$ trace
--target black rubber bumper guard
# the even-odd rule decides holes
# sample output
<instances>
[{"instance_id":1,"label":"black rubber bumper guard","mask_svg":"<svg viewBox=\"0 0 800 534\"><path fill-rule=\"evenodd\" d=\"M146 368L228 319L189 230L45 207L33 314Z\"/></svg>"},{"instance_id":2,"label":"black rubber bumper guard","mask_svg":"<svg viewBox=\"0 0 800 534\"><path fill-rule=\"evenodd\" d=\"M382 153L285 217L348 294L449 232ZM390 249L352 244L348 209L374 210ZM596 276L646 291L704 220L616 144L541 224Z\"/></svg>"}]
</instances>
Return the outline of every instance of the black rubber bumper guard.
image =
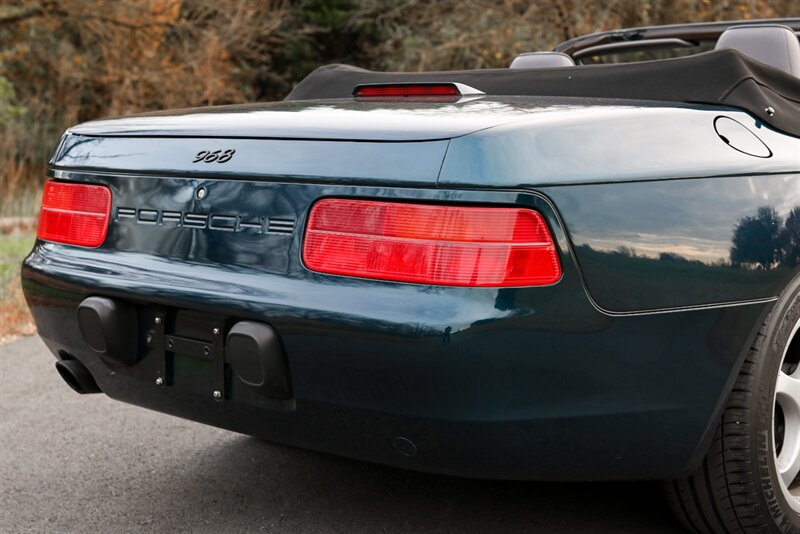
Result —
<instances>
[{"instance_id":1,"label":"black rubber bumper guard","mask_svg":"<svg viewBox=\"0 0 800 534\"><path fill-rule=\"evenodd\" d=\"M162 387L173 385L174 361L175 354L210 361L211 398L220 402L228 398L228 389L231 381L236 380L245 387L268 398L285 400L291 398L291 386L286 358L277 332L269 324L247 320L235 321L230 318L164 307L140 306L118 299L93 296L82 301L78 308L78 321L82 337L89 347L107 363L123 372L127 369L138 376L146 376ZM191 328L177 328L185 315L190 315Z\"/></svg>"}]
</instances>

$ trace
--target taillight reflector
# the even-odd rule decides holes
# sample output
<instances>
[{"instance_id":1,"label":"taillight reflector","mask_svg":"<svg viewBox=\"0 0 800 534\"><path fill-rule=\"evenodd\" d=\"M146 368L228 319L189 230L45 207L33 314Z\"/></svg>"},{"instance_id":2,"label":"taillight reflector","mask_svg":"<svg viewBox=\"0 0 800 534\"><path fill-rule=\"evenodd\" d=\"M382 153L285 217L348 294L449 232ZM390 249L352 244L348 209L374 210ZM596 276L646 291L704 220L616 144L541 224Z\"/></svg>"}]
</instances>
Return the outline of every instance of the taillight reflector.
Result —
<instances>
[{"instance_id":1,"label":"taillight reflector","mask_svg":"<svg viewBox=\"0 0 800 534\"><path fill-rule=\"evenodd\" d=\"M561 276L561 269L555 245L544 219L538 212L523 208L453 206L342 199L325 199L314 205L309 218L303 248L303 258L306 266L313 271L348 276L437 285L481 287L506 287L548 285L557 282Z\"/></svg>"},{"instance_id":2,"label":"taillight reflector","mask_svg":"<svg viewBox=\"0 0 800 534\"><path fill-rule=\"evenodd\" d=\"M395 99L399 98L430 97L460 97L461 93L457 86L452 83L428 83L426 84L393 84L361 85L357 86L354 91L353 96L357 98L386 98Z\"/></svg>"},{"instance_id":3,"label":"taillight reflector","mask_svg":"<svg viewBox=\"0 0 800 534\"><path fill-rule=\"evenodd\" d=\"M104 241L107 233L111 206L111 191L105 186L48 181L44 188L37 237L42 240L88 247L97 247Z\"/></svg>"}]
</instances>

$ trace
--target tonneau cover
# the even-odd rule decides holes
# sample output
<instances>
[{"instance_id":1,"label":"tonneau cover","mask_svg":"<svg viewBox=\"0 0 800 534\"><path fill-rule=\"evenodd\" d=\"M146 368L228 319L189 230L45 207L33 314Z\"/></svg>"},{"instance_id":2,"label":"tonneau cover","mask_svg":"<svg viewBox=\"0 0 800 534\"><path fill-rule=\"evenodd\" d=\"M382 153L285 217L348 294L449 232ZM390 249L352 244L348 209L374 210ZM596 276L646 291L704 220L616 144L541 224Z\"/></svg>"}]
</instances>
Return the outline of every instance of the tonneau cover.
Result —
<instances>
[{"instance_id":1,"label":"tonneau cover","mask_svg":"<svg viewBox=\"0 0 800 534\"><path fill-rule=\"evenodd\" d=\"M318 68L297 85L285 100L349 98L357 84L419 82L460 82L491 95L589 97L694 103L730 106L745 110L778 130L800 137L800 79L750 58L734 50L725 49L679 58L645 62L524 70L496 69L407 73L370 71L347 65L337 64Z\"/></svg>"}]
</instances>

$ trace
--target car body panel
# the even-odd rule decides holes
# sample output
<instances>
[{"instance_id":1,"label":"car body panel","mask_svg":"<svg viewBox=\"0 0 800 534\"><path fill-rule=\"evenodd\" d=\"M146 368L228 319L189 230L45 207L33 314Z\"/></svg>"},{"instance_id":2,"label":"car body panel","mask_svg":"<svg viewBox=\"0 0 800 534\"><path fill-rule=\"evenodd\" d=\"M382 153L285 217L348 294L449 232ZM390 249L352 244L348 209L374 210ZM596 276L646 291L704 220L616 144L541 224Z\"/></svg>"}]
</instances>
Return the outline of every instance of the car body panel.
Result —
<instances>
[{"instance_id":1,"label":"car body panel","mask_svg":"<svg viewBox=\"0 0 800 534\"><path fill-rule=\"evenodd\" d=\"M192 137L357 140L386 141L420 141L452 138L518 120L549 106L546 102L518 101L518 106L491 99L464 98L457 101L435 102L375 102L340 99L297 102L276 102L159 112L120 118L92 121L70 128L71 133L83 136L124 137ZM573 105L586 108L586 103L576 100Z\"/></svg>"},{"instance_id":2,"label":"car body panel","mask_svg":"<svg viewBox=\"0 0 800 534\"><path fill-rule=\"evenodd\" d=\"M773 130L741 111L702 106L698 107L633 107L562 110L552 108L533 117L452 140L438 182L443 186L498 187L507 188L571 184L754 174L797 172L800 168L800 140ZM759 138L773 152L770 158L757 158L735 149L721 139L714 127L715 119L721 116L732 118Z\"/></svg>"},{"instance_id":3,"label":"car body panel","mask_svg":"<svg viewBox=\"0 0 800 534\"><path fill-rule=\"evenodd\" d=\"M57 166L74 169L98 169L163 174L184 173L188 174L236 177L281 176L303 177L308 179L376 181L427 184L435 184L448 144L448 140L394 143L316 140L255 139L203 139L189 138L171 139L146 137L129 139L68 135L62 143L61 149L54 162ZM233 149L233 158L223 162L194 162L200 152L222 152Z\"/></svg>"},{"instance_id":4,"label":"car body panel","mask_svg":"<svg viewBox=\"0 0 800 534\"><path fill-rule=\"evenodd\" d=\"M557 205L566 225L590 293L599 306L610 312L626 312L728 303L762 299L777 298L792 278L800 274L800 264L779 259L773 262L771 252L781 250L782 227L770 235L759 235L760 227L746 227L747 220L758 217L760 208L772 208L783 222L793 210L800 210L800 174L777 174L589 185L574 187L541 188ZM740 264L731 250L738 244L740 257L751 259L751 265ZM775 242L766 247L770 238Z\"/></svg>"},{"instance_id":5,"label":"car body panel","mask_svg":"<svg viewBox=\"0 0 800 534\"><path fill-rule=\"evenodd\" d=\"M613 317L597 309L588 298L556 212L546 198L536 193L446 190L178 178L135 177L61 173L60 179L109 184L119 204L150 197L148 205L196 211L197 202L179 195L206 186L208 212L240 210L241 199L264 199L281 214L294 213L300 230L310 204L317 198L336 196L526 206L542 212L554 233L565 275L558 284L539 288L474 288L436 287L316 274L304 269L299 259L300 231L291 236L254 236L208 228L174 228L114 220L105 244L93 250L39 241L24 265L25 293L44 339L54 352L70 353L89 367L102 389L112 397L201 421L273 439L400 466L461 475L504 478L654 478L682 471L696 460L720 402L751 339L751 328L771 307L767 302L664 314ZM76 328L75 306L89 294L125 298L142 305L194 310L239 319L267 321L279 332L287 356L295 398L287 405L248 397L234 381L229 402L217 403L195 383L158 388L149 376L146 360L130 368L110 365L89 350ZM397 436L414 440L419 453L408 458L393 448ZM270 255L289 258L283 266L264 261ZM664 329L683 335L662 338Z\"/></svg>"},{"instance_id":6,"label":"car body panel","mask_svg":"<svg viewBox=\"0 0 800 534\"><path fill-rule=\"evenodd\" d=\"M394 465L467 476L528 479L668 478L697 467L744 357L784 280L756 271L757 283L737 272L713 299L706 284L717 271L701 261L691 277L669 266L659 269L622 264L623 279L600 287L608 264L585 254L585 247L614 251L637 238L635 250L676 253L675 236L712 242L722 252L738 219L763 205L793 205L798 169L798 140L766 128L743 112L706 106L497 97L458 103L345 105L340 116L334 103L306 103L298 108L319 111L320 125L314 125L314 112L283 132L260 111L234 118L241 131L224 126L224 109L209 123L200 111L173 128L169 116L146 123L121 121L74 128L63 139L49 170L56 180L107 185L112 190L112 218L105 243L94 249L38 241L23 266L23 288L41 335L55 355L81 360L108 396L184 417L282 442ZM303 232L312 203L330 196L444 204L524 207L540 211L553 235L564 274L558 283L543 287L497 288L441 287L311 273L301 262ZM230 325L239 320L259 321L274 327L285 351L293 397L281 402L252 393L232 373L224 402L213 400L203 362L175 367L174 383L159 388L154 380L151 350L142 341L157 312L173 319L191 311ZM134 304L139 318L139 361L130 367L112 363L94 353L78 333L76 307L88 296L110 297ZM731 117L760 138L772 153L768 158L748 156L720 139L713 126L718 116ZM200 150L232 150L236 155L224 163L193 161ZM706 218L677 225L662 224L676 201L684 217ZM415 455L395 445L399 437L415 443ZM441 122L438 118L463 113L478 117ZM383 121L389 108L401 117L396 123ZM680 291L659 287L680 277ZM354 127L333 117L352 117ZM702 207L730 212L705 214Z\"/></svg>"},{"instance_id":7,"label":"car body panel","mask_svg":"<svg viewBox=\"0 0 800 534\"><path fill-rule=\"evenodd\" d=\"M324 105L305 103L308 120L298 128L272 128L268 119L253 121L248 130L235 130L254 138L241 138L231 131L213 124L201 129L203 113L177 116L193 118L192 127L170 131L158 127L161 122L129 129L131 137L124 137L128 119L118 119L72 128L61 144L53 162L56 167L148 172L171 172L249 176L307 176L321 178L368 178L378 181L408 172L411 181L430 180L435 173L441 186L506 188L578 183L747 174L757 167L760 174L800 171L800 140L773 130L742 111L706 106L628 103L603 100L502 97L492 97L457 103L427 103L428 115L419 110L422 104L375 102L351 109L351 101L327 101ZM766 145L772 154L762 159L739 151L721 139L713 126L718 117L732 118ZM222 164L193 161L200 150L223 150L236 149L234 157ZM479 121L460 131L437 130L441 116L464 117L467 122ZM210 115L224 123L225 117L270 116L269 107L248 113L227 112L224 108ZM346 128L329 118L340 110L354 126ZM445 149L444 143L449 143L447 160L434 170ZM607 142L608 131L625 142ZM450 140L429 141L447 133ZM313 129L314 118L319 119L320 129ZM172 117L166 116L160 121L168 125ZM381 151L389 145L394 153ZM341 134L332 133L334 123ZM386 121L386 115L399 117Z\"/></svg>"}]
</instances>

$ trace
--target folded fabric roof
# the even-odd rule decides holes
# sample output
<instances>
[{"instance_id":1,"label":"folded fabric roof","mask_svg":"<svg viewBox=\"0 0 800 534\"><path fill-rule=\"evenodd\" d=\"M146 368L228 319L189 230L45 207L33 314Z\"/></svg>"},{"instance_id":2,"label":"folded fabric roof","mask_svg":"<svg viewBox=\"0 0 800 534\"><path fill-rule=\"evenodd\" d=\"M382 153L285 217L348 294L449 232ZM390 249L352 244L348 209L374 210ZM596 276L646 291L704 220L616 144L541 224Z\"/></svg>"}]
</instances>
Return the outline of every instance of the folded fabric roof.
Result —
<instances>
[{"instance_id":1,"label":"folded fabric roof","mask_svg":"<svg viewBox=\"0 0 800 534\"><path fill-rule=\"evenodd\" d=\"M350 98L358 84L387 83L455 82L468 85L489 95L586 97L708 104L735 107L747 111L765 123L788 134L800 137L800 79L750 58L734 50L723 49L685 57L645 62L579 66L562 68L525 70L497 69L408 73L398 72L375 72L347 65L336 64L318 68L297 85L285 100Z\"/></svg>"}]
</instances>

